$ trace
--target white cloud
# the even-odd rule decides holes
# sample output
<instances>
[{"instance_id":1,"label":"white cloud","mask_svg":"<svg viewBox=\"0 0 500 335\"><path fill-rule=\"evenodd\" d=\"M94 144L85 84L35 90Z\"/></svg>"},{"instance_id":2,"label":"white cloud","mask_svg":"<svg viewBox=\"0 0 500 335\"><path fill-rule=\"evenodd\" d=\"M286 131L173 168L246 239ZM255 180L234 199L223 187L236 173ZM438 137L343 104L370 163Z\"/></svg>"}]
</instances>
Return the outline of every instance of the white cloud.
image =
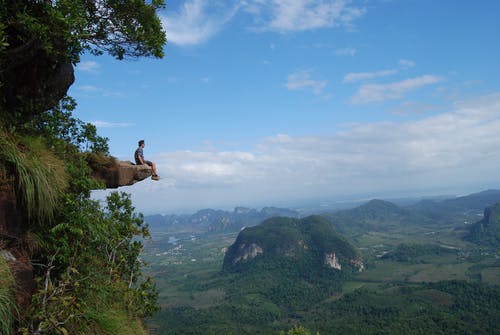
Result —
<instances>
[{"instance_id":1,"label":"white cloud","mask_svg":"<svg viewBox=\"0 0 500 335\"><path fill-rule=\"evenodd\" d=\"M357 50L358 49L354 48L349 47L347 48L339 49L335 50L335 54L339 56L353 56L356 54Z\"/></svg>"},{"instance_id":2,"label":"white cloud","mask_svg":"<svg viewBox=\"0 0 500 335\"><path fill-rule=\"evenodd\" d=\"M285 85L287 89L291 90L306 89L310 89L316 94L321 94L326 85L327 85L328 81L324 80L315 80L311 78L311 71L305 70L300 70L293 73L288 76L287 81Z\"/></svg>"},{"instance_id":3,"label":"white cloud","mask_svg":"<svg viewBox=\"0 0 500 335\"><path fill-rule=\"evenodd\" d=\"M193 152L189 151L164 153L153 158L158 164L163 179L158 182L143 182L133 187L134 203L150 210L155 206L156 210L174 210L188 206L192 209L253 204L269 205L286 199L320 197L335 197L364 194L379 196L418 191L424 192L449 190L462 191L479 191L478 185L499 186L498 171L500 164L500 92L466 102L456 103L454 109L442 114L404 123L386 122L360 124L330 136L295 137L282 134L265 139L253 153L236 151L228 152Z\"/></svg>"},{"instance_id":4,"label":"white cloud","mask_svg":"<svg viewBox=\"0 0 500 335\"><path fill-rule=\"evenodd\" d=\"M136 125L132 123L114 122L110 122L98 120L97 120L89 122L99 128L111 128L128 127Z\"/></svg>"},{"instance_id":5,"label":"white cloud","mask_svg":"<svg viewBox=\"0 0 500 335\"><path fill-rule=\"evenodd\" d=\"M92 85L81 85L76 87L79 91L87 93L90 93L99 91L100 90L96 87Z\"/></svg>"},{"instance_id":6,"label":"white cloud","mask_svg":"<svg viewBox=\"0 0 500 335\"><path fill-rule=\"evenodd\" d=\"M270 1L253 1L262 6L261 14L265 16L261 19L266 29L281 32L300 31L340 26L348 26L352 25L353 21L364 15L365 9L361 7L351 6L350 1L340 0L272 0Z\"/></svg>"},{"instance_id":7,"label":"white cloud","mask_svg":"<svg viewBox=\"0 0 500 335\"><path fill-rule=\"evenodd\" d=\"M123 93L116 91L114 91L97 87L92 85L80 85L75 87L75 89L79 94L86 95L100 95L106 97L118 97L123 96Z\"/></svg>"},{"instance_id":8,"label":"white cloud","mask_svg":"<svg viewBox=\"0 0 500 335\"><path fill-rule=\"evenodd\" d=\"M399 65L404 68L408 68L413 67L416 65L414 61L405 59L401 59L400 61L399 59Z\"/></svg>"},{"instance_id":9,"label":"white cloud","mask_svg":"<svg viewBox=\"0 0 500 335\"><path fill-rule=\"evenodd\" d=\"M79 63L78 63L76 67L78 70L88 72L96 72L98 71L100 67L99 63L98 63L94 61L84 61Z\"/></svg>"},{"instance_id":10,"label":"white cloud","mask_svg":"<svg viewBox=\"0 0 500 335\"><path fill-rule=\"evenodd\" d=\"M434 111L438 110L439 106L426 103L410 101L403 101L400 105L392 107L388 112L395 115L414 115L423 114Z\"/></svg>"},{"instance_id":11,"label":"white cloud","mask_svg":"<svg viewBox=\"0 0 500 335\"><path fill-rule=\"evenodd\" d=\"M183 46L188 46L200 44L206 41L219 32L222 28L233 16L237 11L240 5L225 7L214 5L214 2L210 2L206 0L189 0L184 3L177 13L165 15L160 15L161 20L167 35L167 41L171 43Z\"/></svg>"},{"instance_id":12,"label":"white cloud","mask_svg":"<svg viewBox=\"0 0 500 335\"><path fill-rule=\"evenodd\" d=\"M352 104L361 104L373 102L378 102L388 100L400 99L407 93L425 86L435 84L443 80L442 78L434 75L423 75L421 76L387 84L367 84L360 87L355 95L351 99Z\"/></svg>"},{"instance_id":13,"label":"white cloud","mask_svg":"<svg viewBox=\"0 0 500 335\"><path fill-rule=\"evenodd\" d=\"M364 15L366 11L364 7L351 6L351 1L345 0L272 0L268 1L258 0L240 0L232 2L231 5L222 2L203 0L188 0L175 12L169 12L160 15L163 26L167 34L167 41L181 46L191 46L203 43L221 31L226 24L238 13L244 13L251 16L255 23L252 30L263 31L292 32L334 27L351 27L354 21ZM353 49L344 51L352 55Z\"/></svg>"},{"instance_id":14,"label":"white cloud","mask_svg":"<svg viewBox=\"0 0 500 335\"><path fill-rule=\"evenodd\" d=\"M398 70L394 69L390 69L388 70L384 70L373 72L365 72L349 73L344 76L343 82L350 83L360 81L368 80L380 77L390 76L396 74Z\"/></svg>"},{"instance_id":15,"label":"white cloud","mask_svg":"<svg viewBox=\"0 0 500 335\"><path fill-rule=\"evenodd\" d=\"M396 74L401 70L404 70L415 66L415 62L410 60L401 59L398 63L399 67L398 68L382 70L378 71L370 72L357 72L349 73L344 76L343 82L347 83L351 83L359 81L364 81L382 77L390 76Z\"/></svg>"}]
</instances>

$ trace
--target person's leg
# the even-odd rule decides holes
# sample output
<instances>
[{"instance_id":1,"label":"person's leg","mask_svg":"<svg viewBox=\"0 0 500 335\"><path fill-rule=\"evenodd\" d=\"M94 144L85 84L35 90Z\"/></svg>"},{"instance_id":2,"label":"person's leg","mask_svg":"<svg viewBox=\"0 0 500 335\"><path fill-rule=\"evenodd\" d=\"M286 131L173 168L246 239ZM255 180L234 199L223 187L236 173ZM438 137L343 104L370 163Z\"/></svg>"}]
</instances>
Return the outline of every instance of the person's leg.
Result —
<instances>
[{"instance_id":1,"label":"person's leg","mask_svg":"<svg viewBox=\"0 0 500 335\"><path fill-rule=\"evenodd\" d=\"M155 163L152 163L152 172L153 176L157 176L157 172L156 165Z\"/></svg>"},{"instance_id":2,"label":"person's leg","mask_svg":"<svg viewBox=\"0 0 500 335\"><path fill-rule=\"evenodd\" d=\"M150 161L146 161L144 162L152 168L152 176L157 176L157 173L156 164Z\"/></svg>"}]
</instances>

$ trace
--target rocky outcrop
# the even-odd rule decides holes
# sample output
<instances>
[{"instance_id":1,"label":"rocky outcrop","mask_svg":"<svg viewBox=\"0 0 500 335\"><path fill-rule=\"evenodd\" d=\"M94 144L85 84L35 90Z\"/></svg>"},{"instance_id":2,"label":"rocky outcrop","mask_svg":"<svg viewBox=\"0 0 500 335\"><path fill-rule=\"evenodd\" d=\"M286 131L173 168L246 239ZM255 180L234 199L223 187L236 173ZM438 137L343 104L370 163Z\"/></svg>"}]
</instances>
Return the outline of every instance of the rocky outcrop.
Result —
<instances>
[{"instance_id":1,"label":"rocky outcrop","mask_svg":"<svg viewBox=\"0 0 500 335\"><path fill-rule=\"evenodd\" d=\"M350 261L352 265L356 267L358 270L360 272L364 271L365 268L364 263L362 260L363 259L351 259Z\"/></svg>"},{"instance_id":2,"label":"rocky outcrop","mask_svg":"<svg viewBox=\"0 0 500 335\"><path fill-rule=\"evenodd\" d=\"M241 251L240 252L240 256L239 256L234 259L234 263L237 263L242 260L252 259L256 257L258 255L263 253L263 249L258 245L254 243L252 243L248 245L242 244L240 247Z\"/></svg>"},{"instance_id":3,"label":"rocky outcrop","mask_svg":"<svg viewBox=\"0 0 500 335\"><path fill-rule=\"evenodd\" d=\"M121 186L133 185L135 183L144 180L152 175L151 167L144 165L136 165L129 161L118 161L113 159L103 164L97 164L92 161L88 161L92 169L92 177L104 183L107 188L117 188Z\"/></svg>"},{"instance_id":4,"label":"rocky outcrop","mask_svg":"<svg viewBox=\"0 0 500 335\"><path fill-rule=\"evenodd\" d=\"M336 270L340 270L342 269L341 265L338 260L335 253L328 253L330 254L325 254L325 264L331 268L338 269Z\"/></svg>"},{"instance_id":5,"label":"rocky outcrop","mask_svg":"<svg viewBox=\"0 0 500 335\"><path fill-rule=\"evenodd\" d=\"M28 106L22 111L27 120L32 116L54 107L60 99L66 95L69 88L75 80L73 64L68 60L60 61L54 59L44 51L39 40L34 38L26 43L15 48L7 50L4 55L0 59L0 63L3 71L0 71L0 80L3 85L0 95L0 106L6 111L17 111L19 106Z\"/></svg>"}]
</instances>

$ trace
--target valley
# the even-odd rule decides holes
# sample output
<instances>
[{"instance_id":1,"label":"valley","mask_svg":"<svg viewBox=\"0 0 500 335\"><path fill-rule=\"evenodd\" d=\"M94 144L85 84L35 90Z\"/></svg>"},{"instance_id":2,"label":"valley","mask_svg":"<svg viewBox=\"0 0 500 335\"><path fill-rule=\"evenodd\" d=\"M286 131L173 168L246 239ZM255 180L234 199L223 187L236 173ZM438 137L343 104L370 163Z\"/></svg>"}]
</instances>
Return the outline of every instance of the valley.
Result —
<instances>
[{"instance_id":1,"label":"valley","mask_svg":"<svg viewBox=\"0 0 500 335\"><path fill-rule=\"evenodd\" d=\"M458 209L441 210L439 219L420 218L407 208L393 207L397 215L376 203L377 207L371 208L362 205L346 212L324 214L336 231L343 230L344 235L361 254L364 262L364 271L350 273L339 271L343 275L328 274L308 279L294 269L295 265L271 259L248 270L228 272L223 270L225 253L237 238L238 232L198 232L152 230L153 240L146 244L144 257L157 284L162 309L150 322L151 329L158 334L274 334L298 324L323 334L342 332L365 334L381 333L386 334L403 332L408 334L453 333L459 326L465 333L490 334L500 315L500 251L498 247L482 246L465 240L472 222L481 220L478 209L464 204ZM338 217L351 220L349 226L338 230Z\"/></svg>"}]
</instances>

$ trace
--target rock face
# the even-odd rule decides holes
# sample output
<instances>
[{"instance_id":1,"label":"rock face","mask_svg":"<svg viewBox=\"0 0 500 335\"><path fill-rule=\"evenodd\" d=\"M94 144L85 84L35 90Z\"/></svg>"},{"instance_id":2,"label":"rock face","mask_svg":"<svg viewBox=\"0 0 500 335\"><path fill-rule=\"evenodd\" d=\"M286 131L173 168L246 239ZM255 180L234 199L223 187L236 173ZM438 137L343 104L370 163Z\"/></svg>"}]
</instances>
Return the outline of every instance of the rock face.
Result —
<instances>
[{"instance_id":1,"label":"rock face","mask_svg":"<svg viewBox=\"0 0 500 335\"><path fill-rule=\"evenodd\" d=\"M234 259L235 263L240 261L241 260L253 259L254 258L258 255L263 253L263 249L258 245L254 243L252 243L249 245L242 244L240 247L241 251L241 255Z\"/></svg>"},{"instance_id":2,"label":"rock face","mask_svg":"<svg viewBox=\"0 0 500 335\"><path fill-rule=\"evenodd\" d=\"M136 165L129 161L114 161L110 164L98 166L90 164L93 170L92 176L97 180L104 182L107 188L116 188L123 186L131 185L137 182L144 180L152 175L151 167L144 165Z\"/></svg>"},{"instance_id":3,"label":"rock face","mask_svg":"<svg viewBox=\"0 0 500 335\"><path fill-rule=\"evenodd\" d=\"M341 270L342 269L341 265L338 260L335 253L330 253L325 255L325 264L332 268L339 270Z\"/></svg>"},{"instance_id":4,"label":"rock face","mask_svg":"<svg viewBox=\"0 0 500 335\"><path fill-rule=\"evenodd\" d=\"M16 206L17 201L11 188L4 185L0 190L0 257L3 257L7 262L15 279L17 288L16 293L16 300L20 315L27 309L35 284L33 280L33 268L29 258L29 253L22 246L28 237L29 220L24 212L19 210Z\"/></svg>"},{"instance_id":5,"label":"rock face","mask_svg":"<svg viewBox=\"0 0 500 335\"><path fill-rule=\"evenodd\" d=\"M5 111L14 110L27 102L32 106L36 106L36 108L23 110L24 114L36 114L54 107L60 99L64 97L75 79L73 66L69 60L65 61L56 61L49 56L42 50L40 42L33 38L32 40L23 45L5 52L6 55L1 59L0 64L4 70L0 74L0 81L4 84L0 94L0 105Z\"/></svg>"}]
</instances>

